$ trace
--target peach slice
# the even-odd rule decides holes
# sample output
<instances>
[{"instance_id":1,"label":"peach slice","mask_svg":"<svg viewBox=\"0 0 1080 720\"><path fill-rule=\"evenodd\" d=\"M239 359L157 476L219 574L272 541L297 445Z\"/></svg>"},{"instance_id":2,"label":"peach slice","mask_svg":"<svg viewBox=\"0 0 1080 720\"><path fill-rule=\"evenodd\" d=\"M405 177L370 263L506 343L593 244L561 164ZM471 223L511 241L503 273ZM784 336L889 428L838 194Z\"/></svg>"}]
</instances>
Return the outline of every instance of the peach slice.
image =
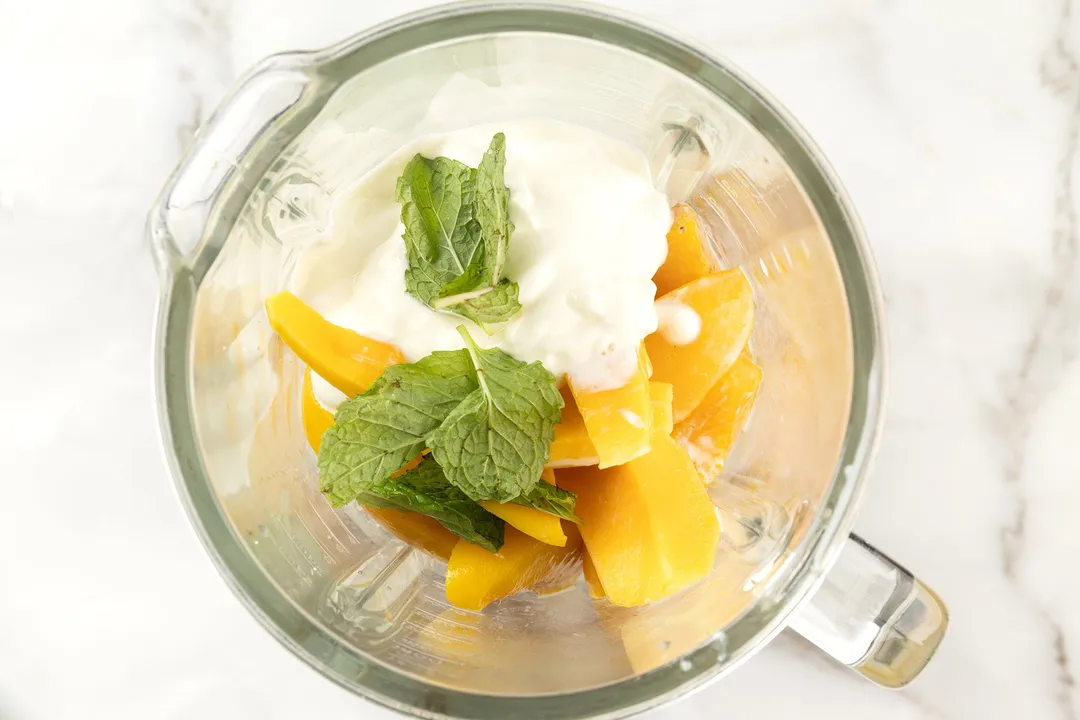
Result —
<instances>
[{"instance_id":1,"label":"peach slice","mask_svg":"<svg viewBox=\"0 0 1080 720\"><path fill-rule=\"evenodd\" d=\"M754 403L762 378L762 371L747 352L742 352L732 366L709 392L695 410L675 427L673 436L686 446L699 469L705 474L714 474L720 471L735 440L744 427Z\"/></svg>"},{"instance_id":2,"label":"peach slice","mask_svg":"<svg viewBox=\"0 0 1080 720\"><path fill-rule=\"evenodd\" d=\"M565 399L561 422L555 425L555 431L547 466L553 468L592 465L598 464L599 460L595 446L589 436L583 419L568 387L564 386L560 391ZM672 409L673 387L668 383L650 382L649 389L653 420L653 432L665 435L671 434L673 426Z\"/></svg>"},{"instance_id":3,"label":"peach slice","mask_svg":"<svg viewBox=\"0 0 1080 720\"><path fill-rule=\"evenodd\" d=\"M568 384L590 439L595 449L599 467L604 468L625 463L648 452L653 422L650 389L648 376L650 364L647 354L639 352L639 360L634 374L626 384L618 388L606 390L593 390L577 387L572 378L568 379Z\"/></svg>"},{"instance_id":4,"label":"peach slice","mask_svg":"<svg viewBox=\"0 0 1080 720\"><path fill-rule=\"evenodd\" d=\"M672 343L661 330L647 337L644 343L654 368L654 379L673 384L673 417L676 424L689 416L732 365L747 342L753 323L754 307L751 287L742 271L735 268L693 281L662 297L658 302L683 305L693 310L700 320L700 329L691 341L683 344Z\"/></svg>"},{"instance_id":5,"label":"peach slice","mask_svg":"<svg viewBox=\"0 0 1080 720\"><path fill-rule=\"evenodd\" d=\"M705 244L706 238L700 227L697 214L687 204L679 204L674 207L674 221L667 235L668 251L665 261L653 277L653 281L657 288L657 295L663 295L681 286L710 274L714 271Z\"/></svg>"},{"instance_id":6,"label":"peach slice","mask_svg":"<svg viewBox=\"0 0 1080 720\"><path fill-rule=\"evenodd\" d=\"M504 543L497 553L492 553L462 539L457 542L449 559L446 576L446 595L449 602L456 607L471 610L481 610L492 602L530 588L563 569L568 563L577 563L582 551L581 535L572 523L565 523L567 542L563 548L541 542L509 526L505 530Z\"/></svg>"},{"instance_id":7,"label":"peach slice","mask_svg":"<svg viewBox=\"0 0 1080 720\"><path fill-rule=\"evenodd\" d=\"M532 507L511 503L501 503L494 501L479 501L480 505L489 512L504 520L508 524L525 534L546 544L562 547L566 545L567 540L559 518L555 516ZM554 486L555 480L553 470L546 468L541 475L542 480Z\"/></svg>"},{"instance_id":8,"label":"peach slice","mask_svg":"<svg viewBox=\"0 0 1080 720\"><path fill-rule=\"evenodd\" d=\"M368 338L345 328L332 324L291 292L284 291L268 297L264 303L271 326L288 346L317 374L346 395L352 397L366 390L381 374L388 365L403 362L405 358L399 350L392 345Z\"/></svg>"},{"instance_id":9,"label":"peach slice","mask_svg":"<svg viewBox=\"0 0 1080 720\"><path fill-rule=\"evenodd\" d=\"M558 485L578 494L576 513L581 519L580 531L601 585L610 602L618 606L634 606L656 601L672 595L708 575L713 565L720 531L719 521L695 467L686 450L669 436L655 436L649 453L626 464L605 470L594 467L568 468L557 472Z\"/></svg>"},{"instance_id":10,"label":"peach slice","mask_svg":"<svg viewBox=\"0 0 1080 720\"><path fill-rule=\"evenodd\" d=\"M365 508L372 516L398 538L443 559L449 558L458 538L434 519L420 514L387 508ZM334 415L320 405L313 393L310 368L306 368L303 381L301 404L301 418L306 437L316 455L320 449L322 435L333 423ZM420 461L418 457L398 472L403 472Z\"/></svg>"}]
</instances>

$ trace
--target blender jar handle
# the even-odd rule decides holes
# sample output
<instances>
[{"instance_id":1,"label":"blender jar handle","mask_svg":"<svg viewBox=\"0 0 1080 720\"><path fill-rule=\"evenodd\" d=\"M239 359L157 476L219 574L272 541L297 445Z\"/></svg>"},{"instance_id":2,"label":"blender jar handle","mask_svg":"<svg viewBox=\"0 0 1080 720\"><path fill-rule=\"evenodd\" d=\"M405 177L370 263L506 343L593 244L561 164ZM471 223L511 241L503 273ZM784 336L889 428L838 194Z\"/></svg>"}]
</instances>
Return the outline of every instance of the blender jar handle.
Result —
<instances>
[{"instance_id":1,"label":"blender jar handle","mask_svg":"<svg viewBox=\"0 0 1080 720\"><path fill-rule=\"evenodd\" d=\"M291 53L269 57L239 80L211 117L196 132L192 144L168 180L150 213L148 220L148 233L157 265L162 273L169 274L179 264L187 263L202 239L216 200L236 169L272 125L286 116L296 106L305 104L305 95L315 78L311 70L314 64L309 53Z\"/></svg>"},{"instance_id":2,"label":"blender jar handle","mask_svg":"<svg viewBox=\"0 0 1080 720\"><path fill-rule=\"evenodd\" d=\"M940 644L948 624L947 608L936 594L905 569L855 535L851 535L838 560L826 576L820 588L797 612L789 626L835 659L877 684L889 688L903 687L913 680L927 664Z\"/></svg>"}]
</instances>

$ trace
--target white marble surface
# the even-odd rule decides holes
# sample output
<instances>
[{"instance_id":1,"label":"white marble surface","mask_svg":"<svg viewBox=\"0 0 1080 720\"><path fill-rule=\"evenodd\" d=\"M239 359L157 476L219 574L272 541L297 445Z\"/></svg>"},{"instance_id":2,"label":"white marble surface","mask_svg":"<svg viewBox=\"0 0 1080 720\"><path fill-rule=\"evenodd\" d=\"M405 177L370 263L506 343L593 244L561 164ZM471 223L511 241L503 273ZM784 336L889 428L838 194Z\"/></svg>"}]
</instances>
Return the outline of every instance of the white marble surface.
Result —
<instances>
[{"instance_id":1,"label":"white marble surface","mask_svg":"<svg viewBox=\"0 0 1080 720\"><path fill-rule=\"evenodd\" d=\"M891 388L884 442L857 529L931 583L950 603L953 624L939 655L921 680L902 693L879 690L820 655L800 639L785 635L734 675L677 706L649 718L1036 718L1076 720L1080 712L1080 367L1080 253L1076 204L1080 201L1080 10L1069 0L627 0L619 4L691 35L734 59L786 103L824 148L862 212L882 273L891 332ZM157 282L143 234L144 214L188 138L238 72L270 51L323 45L423 2L239 0L0 0L0 485L0 718L385 718L390 714L356 699L304 667L260 629L219 580L187 527L159 452L151 383L151 330Z\"/></svg>"}]
</instances>

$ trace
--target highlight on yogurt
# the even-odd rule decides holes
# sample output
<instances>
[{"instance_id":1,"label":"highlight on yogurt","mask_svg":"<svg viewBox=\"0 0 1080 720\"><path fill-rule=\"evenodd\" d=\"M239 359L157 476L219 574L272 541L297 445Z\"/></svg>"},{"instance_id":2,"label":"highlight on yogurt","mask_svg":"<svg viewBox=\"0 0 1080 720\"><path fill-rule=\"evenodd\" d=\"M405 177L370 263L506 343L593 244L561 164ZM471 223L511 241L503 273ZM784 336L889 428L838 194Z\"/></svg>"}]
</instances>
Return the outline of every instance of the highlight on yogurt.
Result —
<instances>
[{"instance_id":1,"label":"highlight on yogurt","mask_svg":"<svg viewBox=\"0 0 1080 720\"><path fill-rule=\"evenodd\" d=\"M447 562L446 595L453 605L475 611L515 593L583 573L591 597L621 607L660 601L704 578L712 569L721 528L706 485L716 477L751 411L762 375L747 347L755 314L751 288L741 270L716 268L692 208L672 207L654 186L644 156L606 136L555 121L529 120L421 138L363 177L351 191L372 214L355 218L356 233L341 250L363 259L362 270L339 287L283 291L264 300L270 325L306 365L301 410L305 433L317 459L320 489L334 507L356 502L399 538Z\"/></svg>"}]
</instances>

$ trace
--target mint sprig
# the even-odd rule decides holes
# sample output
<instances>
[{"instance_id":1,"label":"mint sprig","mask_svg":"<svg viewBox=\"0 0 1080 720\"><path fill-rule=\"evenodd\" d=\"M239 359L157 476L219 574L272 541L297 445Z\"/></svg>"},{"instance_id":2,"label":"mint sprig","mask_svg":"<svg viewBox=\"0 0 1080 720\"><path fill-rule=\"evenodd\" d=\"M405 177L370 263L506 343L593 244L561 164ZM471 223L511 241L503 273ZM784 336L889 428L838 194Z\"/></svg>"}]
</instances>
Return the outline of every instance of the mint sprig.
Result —
<instances>
[{"instance_id":1,"label":"mint sprig","mask_svg":"<svg viewBox=\"0 0 1080 720\"><path fill-rule=\"evenodd\" d=\"M502 544L504 535L504 523L468 497L459 489L449 484L438 464L428 455L418 465L399 476L389 478L358 494L356 499L360 504L370 507L389 508L415 512L431 517L455 534L474 544L496 553Z\"/></svg>"},{"instance_id":2,"label":"mint sprig","mask_svg":"<svg viewBox=\"0 0 1080 720\"><path fill-rule=\"evenodd\" d=\"M324 433L318 459L320 488L335 507L355 500L359 492L370 489L412 460L427 446L426 436L444 421L448 414L478 387L474 369L465 350L453 351L436 351L416 362L389 366L367 391L342 403L335 414L334 424Z\"/></svg>"},{"instance_id":3,"label":"mint sprig","mask_svg":"<svg viewBox=\"0 0 1080 720\"><path fill-rule=\"evenodd\" d=\"M401 216L405 229L403 237L407 250L406 291L433 309L461 315L481 325L509 320L521 310L517 284L502 276L513 226L509 218L509 191L504 182L505 154L505 136L499 132L493 138L478 167L474 169L446 157L426 158L418 154L407 164L397 183L396 196L402 207Z\"/></svg>"},{"instance_id":4,"label":"mint sprig","mask_svg":"<svg viewBox=\"0 0 1080 720\"><path fill-rule=\"evenodd\" d=\"M497 348L480 349L462 326L458 326L467 346L466 350L476 374L478 387L458 404L440 425L428 435L428 444L434 458L443 469L449 482L476 500L485 499L507 502L532 491L536 486L548 458L555 424L560 417L563 400L557 389L554 376L538 362L525 364Z\"/></svg>"},{"instance_id":5,"label":"mint sprig","mask_svg":"<svg viewBox=\"0 0 1080 720\"><path fill-rule=\"evenodd\" d=\"M549 457L550 445L563 403L553 375L539 363L522 363L499 349L479 349L463 326L458 326L468 348L455 351L438 351L416 362L390 366L367 391L340 404L333 425L324 434L318 460L321 489L336 507L372 494L379 496L397 471L428 447L433 461L439 466L446 482L473 501L488 500L525 504L573 520L574 495L540 482L540 476Z\"/></svg>"}]
</instances>

